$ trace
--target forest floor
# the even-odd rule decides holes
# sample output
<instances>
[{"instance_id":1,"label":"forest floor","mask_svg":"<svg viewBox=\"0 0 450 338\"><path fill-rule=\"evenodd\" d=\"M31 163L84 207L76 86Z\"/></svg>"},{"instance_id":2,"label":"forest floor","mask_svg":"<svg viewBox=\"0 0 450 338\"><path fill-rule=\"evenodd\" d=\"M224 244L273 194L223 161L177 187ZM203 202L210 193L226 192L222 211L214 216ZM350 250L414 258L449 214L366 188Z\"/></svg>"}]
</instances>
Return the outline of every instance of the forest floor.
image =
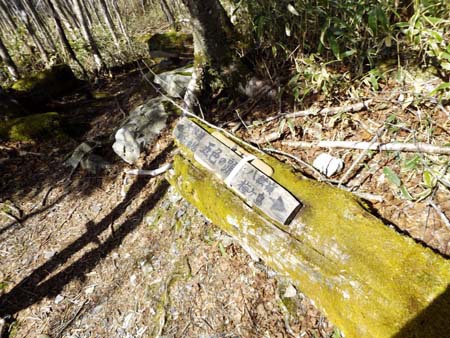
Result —
<instances>
[{"instance_id":1,"label":"forest floor","mask_svg":"<svg viewBox=\"0 0 450 338\"><path fill-rule=\"evenodd\" d=\"M76 94L54 103L54 108L68 118L88 121L86 132L75 141L60 143L53 141L4 143L0 145L0 200L3 208L0 217L0 313L10 324L10 337L331 337L340 337L339 331L333 327L308 298L261 262L256 262L231 238L217 228L172 190L163 177L150 178L126 175L124 170L132 168L120 160L111 150L110 144L95 150L112 164L109 168L95 174L79 169L72 173L63 163L80 142L98 137L109 139L131 109L157 93L144 84L140 71L134 70L97 83L93 100ZM411 88L389 83L378 92L365 91L357 98L317 98L313 104L319 108L330 106L344 106L370 99L369 108L326 116L315 114L297 118L264 120L279 113L279 103L263 102L256 106L250 100L242 105L240 119L232 112L216 118L243 139L259 141L261 147L283 151L311 164L319 153L326 152L345 161L345 170L326 180L335 186L361 154L361 150L343 149L301 149L290 146L287 141L349 140L372 141L377 133L379 142L412 140L442 145L450 141L450 119L447 108L426 100L410 99ZM388 224L447 257L450 253L450 205L448 156L420 153L386 152L369 152L347 176L343 186L365 195L374 212ZM154 169L170 161L174 149L170 131L176 121L175 115L157 142L147 149L137 166L147 169ZM288 157L278 155L309 177L325 180L313 170ZM270 135L275 135L270 143L264 140Z\"/></svg>"}]
</instances>

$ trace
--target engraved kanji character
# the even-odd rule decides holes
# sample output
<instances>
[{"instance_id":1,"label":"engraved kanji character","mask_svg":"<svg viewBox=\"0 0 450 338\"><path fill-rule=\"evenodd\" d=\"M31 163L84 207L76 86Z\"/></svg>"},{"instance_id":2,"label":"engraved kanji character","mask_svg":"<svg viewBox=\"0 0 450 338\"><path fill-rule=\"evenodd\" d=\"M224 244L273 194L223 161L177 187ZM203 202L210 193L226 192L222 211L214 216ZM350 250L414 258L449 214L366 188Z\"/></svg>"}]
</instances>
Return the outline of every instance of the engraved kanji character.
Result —
<instances>
[{"instance_id":1,"label":"engraved kanji character","mask_svg":"<svg viewBox=\"0 0 450 338\"><path fill-rule=\"evenodd\" d=\"M209 142L208 145L204 146L200 151L200 153L204 155L206 157L210 156L210 154L215 146L215 144L211 142Z\"/></svg>"},{"instance_id":2,"label":"engraved kanji character","mask_svg":"<svg viewBox=\"0 0 450 338\"><path fill-rule=\"evenodd\" d=\"M267 184L268 178L267 176L263 175L260 174L259 176L258 174L255 180L257 184L261 186L265 186Z\"/></svg>"},{"instance_id":3,"label":"engraved kanji character","mask_svg":"<svg viewBox=\"0 0 450 338\"><path fill-rule=\"evenodd\" d=\"M261 207L262 204L265 198L264 194L263 193L259 193L256 198L254 203L259 207Z\"/></svg>"},{"instance_id":4,"label":"engraved kanji character","mask_svg":"<svg viewBox=\"0 0 450 338\"><path fill-rule=\"evenodd\" d=\"M265 186L264 185L264 189L267 193L272 194L276 186L276 183L273 181L269 179L268 179Z\"/></svg>"},{"instance_id":5,"label":"engraved kanji character","mask_svg":"<svg viewBox=\"0 0 450 338\"><path fill-rule=\"evenodd\" d=\"M220 161L219 164L221 167L221 168L224 173L224 174L228 176L236 165L237 165L238 162L232 159L223 159L225 160L223 164L220 164Z\"/></svg>"},{"instance_id":6,"label":"engraved kanji character","mask_svg":"<svg viewBox=\"0 0 450 338\"><path fill-rule=\"evenodd\" d=\"M238 187L237 187L239 191L240 192L245 195L254 195L255 193L255 189L251 186L249 182L245 180L244 180L240 182L239 181Z\"/></svg>"},{"instance_id":7,"label":"engraved kanji character","mask_svg":"<svg viewBox=\"0 0 450 338\"><path fill-rule=\"evenodd\" d=\"M211 153L208 159L212 164L215 164L220 157L220 156L222 152L222 150L221 149L217 149Z\"/></svg>"}]
</instances>

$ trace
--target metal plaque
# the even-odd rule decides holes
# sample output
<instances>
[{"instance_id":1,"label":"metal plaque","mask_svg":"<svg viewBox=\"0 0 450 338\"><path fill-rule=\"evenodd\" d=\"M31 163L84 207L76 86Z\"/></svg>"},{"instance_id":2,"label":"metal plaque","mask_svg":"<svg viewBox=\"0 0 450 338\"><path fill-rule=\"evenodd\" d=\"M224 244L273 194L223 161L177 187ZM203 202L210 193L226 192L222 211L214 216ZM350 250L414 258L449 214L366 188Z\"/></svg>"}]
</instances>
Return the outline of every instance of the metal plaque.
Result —
<instances>
[{"instance_id":1,"label":"metal plaque","mask_svg":"<svg viewBox=\"0 0 450 338\"><path fill-rule=\"evenodd\" d=\"M231 189L242 197L249 205L258 207L259 209L270 217L284 224L288 223L295 212L302 205L289 192L269 177L263 173L232 150L195 123L186 118L182 118L175 128L174 135L182 144L190 149L194 154L195 159L209 170L215 173L218 177L226 182Z\"/></svg>"}]
</instances>

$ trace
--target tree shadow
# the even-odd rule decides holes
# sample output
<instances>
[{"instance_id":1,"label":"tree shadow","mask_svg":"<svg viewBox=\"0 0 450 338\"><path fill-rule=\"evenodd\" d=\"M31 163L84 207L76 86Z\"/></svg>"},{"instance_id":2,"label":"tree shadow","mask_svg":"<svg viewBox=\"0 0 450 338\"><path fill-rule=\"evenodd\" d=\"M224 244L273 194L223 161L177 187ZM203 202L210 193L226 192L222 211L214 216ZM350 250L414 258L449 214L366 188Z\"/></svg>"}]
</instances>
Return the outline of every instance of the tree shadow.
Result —
<instances>
[{"instance_id":1,"label":"tree shadow","mask_svg":"<svg viewBox=\"0 0 450 338\"><path fill-rule=\"evenodd\" d=\"M450 283L446 290L439 296L424 310L406 324L393 338L443 338L450 337Z\"/></svg>"},{"instance_id":2,"label":"tree shadow","mask_svg":"<svg viewBox=\"0 0 450 338\"><path fill-rule=\"evenodd\" d=\"M30 107L29 115L44 112L59 112L59 127L65 136L48 138L42 135L34 141L20 142L4 142L0 139L0 200L10 199L18 203L27 198L33 198L45 189L56 186L63 180L71 176L71 168L66 166L64 162L82 141L98 141L102 145L95 148L94 153L101 156L112 165L111 169L99 171L102 179L96 179L94 183L100 183L113 175L109 172L121 167L122 163L112 150L113 134L134 106L156 95L155 90L147 86L140 72L134 63L134 68L126 66L122 72L118 69L114 78L104 77L90 89L92 96L86 95L85 90L75 89L58 98L54 98L43 104L36 104ZM82 187L74 187L84 195L88 195L93 191ZM87 176L82 170L76 169L75 176ZM78 182L74 181L70 184L73 188Z\"/></svg>"},{"instance_id":3,"label":"tree shadow","mask_svg":"<svg viewBox=\"0 0 450 338\"><path fill-rule=\"evenodd\" d=\"M86 229L85 233L26 277L9 292L0 297L0 317L8 317L12 322L12 316L18 312L47 297L54 297L60 293L66 284L75 279L85 279L85 274L90 271L113 250L121 244L127 235L137 228L142 219L142 215L152 209L165 194L169 185L165 180L161 180L153 193L143 201L127 219L102 243L96 248L91 250L63 270L48 278L52 273L65 263L75 254L91 243L98 243L98 236L102 233L125 212L132 200L147 186L148 178L139 178L133 183L123 201L116 206L110 213L97 223L90 221L85 225ZM162 162L171 149L169 145L150 165L155 166Z\"/></svg>"},{"instance_id":4,"label":"tree shadow","mask_svg":"<svg viewBox=\"0 0 450 338\"><path fill-rule=\"evenodd\" d=\"M71 190L67 190L62 194L55 199L52 203L45 205L41 208L37 210L31 212L25 215L18 220L20 221L13 221L8 224L7 225L0 228L0 235L1 235L9 230L15 226L20 226L29 219L45 211L50 209L57 204L65 197L70 194Z\"/></svg>"}]
</instances>

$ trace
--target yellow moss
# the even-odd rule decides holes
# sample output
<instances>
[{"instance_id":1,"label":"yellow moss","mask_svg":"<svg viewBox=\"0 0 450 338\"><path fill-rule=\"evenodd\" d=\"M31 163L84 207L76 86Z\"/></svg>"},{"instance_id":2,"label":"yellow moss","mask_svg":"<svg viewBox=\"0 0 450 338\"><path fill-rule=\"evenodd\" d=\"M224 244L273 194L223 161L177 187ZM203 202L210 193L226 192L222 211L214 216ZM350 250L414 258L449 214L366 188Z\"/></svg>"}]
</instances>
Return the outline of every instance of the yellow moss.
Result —
<instances>
[{"instance_id":1,"label":"yellow moss","mask_svg":"<svg viewBox=\"0 0 450 338\"><path fill-rule=\"evenodd\" d=\"M174 170L168 179L184 197L212 221L262 258L274 269L286 275L327 314L330 319L343 330L347 337L389 337L399 332L403 326L428 307L432 301L444 292L450 283L450 261L415 243L411 238L400 235L388 227L362 207L359 200L349 193L306 178L294 172L291 168L268 156L262 157L274 170L273 179L286 188L305 205L289 226L277 224L244 204L241 199L234 194L197 163L178 155L174 160ZM431 334L446 334L445 328L435 327L430 329ZM181 154L192 160L192 152L181 146ZM441 309L441 314L436 310L435 319L450 315Z\"/></svg>"},{"instance_id":2,"label":"yellow moss","mask_svg":"<svg viewBox=\"0 0 450 338\"><path fill-rule=\"evenodd\" d=\"M40 96L47 97L58 96L80 85L80 81L75 76L69 66L64 64L56 65L51 68L23 78L15 82L11 87L15 91L23 94L40 97Z\"/></svg>"},{"instance_id":3,"label":"yellow moss","mask_svg":"<svg viewBox=\"0 0 450 338\"><path fill-rule=\"evenodd\" d=\"M58 136L56 137L64 136L59 126L59 114L55 112L48 112L50 113L36 114L14 119L2 124L0 127L0 138L16 141L25 141L45 138L51 136Z\"/></svg>"},{"instance_id":4,"label":"yellow moss","mask_svg":"<svg viewBox=\"0 0 450 338\"><path fill-rule=\"evenodd\" d=\"M150 55L155 54L156 58L160 55L153 53L156 51L163 51L169 53L179 54L190 53L192 52L193 40L192 35L184 33L173 31L168 32L155 34L154 35L143 37L147 39L147 43L150 53Z\"/></svg>"}]
</instances>

